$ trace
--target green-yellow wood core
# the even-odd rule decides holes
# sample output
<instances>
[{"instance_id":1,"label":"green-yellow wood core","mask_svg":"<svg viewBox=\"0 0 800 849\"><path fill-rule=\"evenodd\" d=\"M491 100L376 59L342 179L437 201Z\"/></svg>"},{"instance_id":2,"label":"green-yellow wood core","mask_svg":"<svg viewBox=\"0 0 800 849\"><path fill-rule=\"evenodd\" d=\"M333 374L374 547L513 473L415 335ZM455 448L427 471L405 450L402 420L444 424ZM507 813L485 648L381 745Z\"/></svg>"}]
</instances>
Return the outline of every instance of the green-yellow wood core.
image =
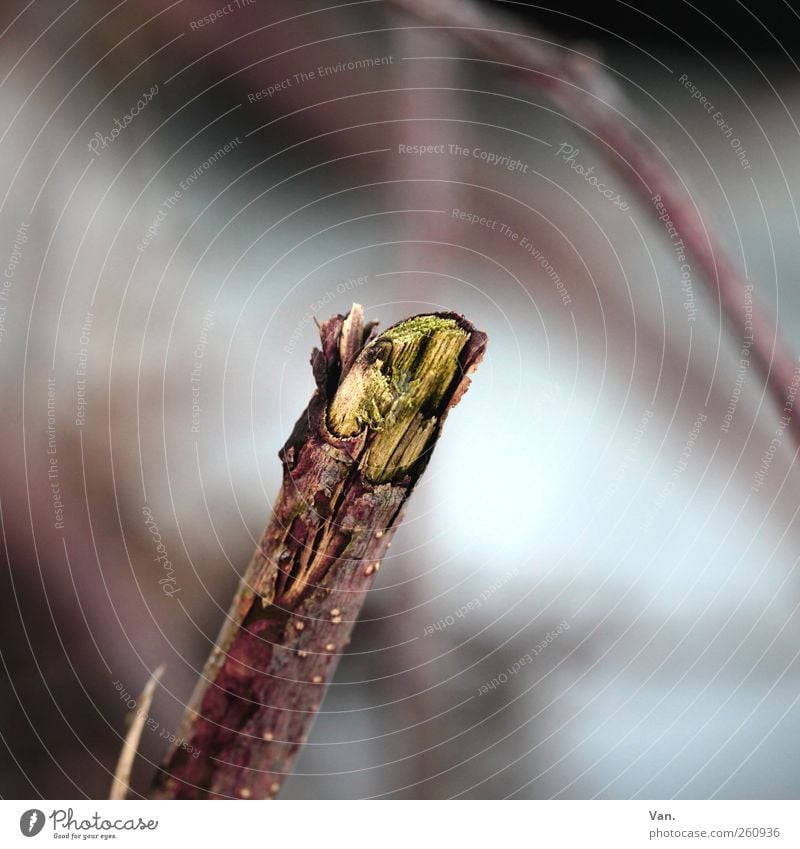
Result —
<instances>
[{"instance_id":1,"label":"green-yellow wood core","mask_svg":"<svg viewBox=\"0 0 800 849\"><path fill-rule=\"evenodd\" d=\"M422 314L402 322L389 329L365 346L342 381L329 407L329 429L339 437L353 437L367 427L376 432L364 460L365 476L371 483L384 483L400 476L411 467L426 449L446 402L445 396L457 372L459 355L469 335L454 319Z\"/></svg>"}]
</instances>

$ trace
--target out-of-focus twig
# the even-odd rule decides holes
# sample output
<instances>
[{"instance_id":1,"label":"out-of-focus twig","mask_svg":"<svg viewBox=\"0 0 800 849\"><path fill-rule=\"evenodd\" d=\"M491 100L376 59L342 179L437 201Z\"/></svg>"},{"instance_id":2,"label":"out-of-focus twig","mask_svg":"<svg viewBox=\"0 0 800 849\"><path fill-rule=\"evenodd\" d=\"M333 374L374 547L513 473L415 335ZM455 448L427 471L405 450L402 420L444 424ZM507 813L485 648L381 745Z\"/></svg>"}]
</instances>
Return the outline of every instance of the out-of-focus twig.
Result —
<instances>
[{"instance_id":1,"label":"out-of-focus twig","mask_svg":"<svg viewBox=\"0 0 800 849\"><path fill-rule=\"evenodd\" d=\"M139 745L140 738L155 694L155 688L165 669L164 665L160 665L152 674L137 701L136 713L124 741L123 746L116 768L109 798L113 800L124 800L128 793L132 768Z\"/></svg>"},{"instance_id":2,"label":"out-of-focus twig","mask_svg":"<svg viewBox=\"0 0 800 849\"><path fill-rule=\"evenodd\" d=\"M746 278L704 221L701 212L662 150L646 133L643 122L614 79L599 62L582 52L568 49L542 30L524 26L472 0L389 0L428 24L445 29L477 49L484 57L536 84L565 115L595 139L601 152L652 213L658 211L652 200L658 196L692 257L705 276L705 285L737 332L750 341L750 357L765 375L768 387L786 417L796 440L800 441L800 411L794 405L797 365L774 320L745 296Z\"/></svg>"}]
</instances>

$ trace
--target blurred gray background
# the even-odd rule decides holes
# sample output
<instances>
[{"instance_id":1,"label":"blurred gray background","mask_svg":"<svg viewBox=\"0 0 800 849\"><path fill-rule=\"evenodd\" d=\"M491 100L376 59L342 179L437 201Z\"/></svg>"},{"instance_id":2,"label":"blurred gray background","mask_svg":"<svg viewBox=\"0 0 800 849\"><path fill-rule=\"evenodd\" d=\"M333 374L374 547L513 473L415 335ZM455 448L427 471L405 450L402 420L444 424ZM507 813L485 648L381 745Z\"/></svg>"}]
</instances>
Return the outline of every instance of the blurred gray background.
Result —
<instances>
[{"instance_id":1,"label":"blurred gray background","mask_svg":"<svg viewBox=\"0 0 800 849\"><path fill-rule=\"evenodd\" d=\"M198 2L6 4L0 24L0 196L2 438L0 484L4 546L0 793L6 797L105 797L129 712L118 690L138 694L155 665L168 665L151 713L166 735L173 731L280 486L278 451L313 389L308 359L319 320L359 302L385 326L417 311L460 311L491 336L488 355L445 433L365 608L284 798L796 797L800 791L798 509L796 447L787 431L771 450L780 415L755 368L736 378L743 346L692 269L692 313L665 230L581 131L532 87L476 57L454 34L423 26L385 3L251 2L198 25L220 7ZM798 353L798 69L791 57L797 17L782 21L744 22L732 37L684 38L637 12L624 30L547 14L547 23L579 50L587 38L646 118L651 134ZM605 199L557 153L565 143L630 205L626 212ZM147 728L134 778L142 795L167 742ZM746 170L723 131L679 80L683 74L713 103L748 153ZM142 507L151 510L173 569L169 595ZM519 162L513 171L471 154L477 149ZM402 145L443 145L445 153L402 154ZM499 223L494 229L460 219L458 210ZM522 8L504 8L513 26L524 26ZM769 450L770 466L754 493L753 480ZM701 18L685 7L687 34Z\"/></svg>"}]
</instances>

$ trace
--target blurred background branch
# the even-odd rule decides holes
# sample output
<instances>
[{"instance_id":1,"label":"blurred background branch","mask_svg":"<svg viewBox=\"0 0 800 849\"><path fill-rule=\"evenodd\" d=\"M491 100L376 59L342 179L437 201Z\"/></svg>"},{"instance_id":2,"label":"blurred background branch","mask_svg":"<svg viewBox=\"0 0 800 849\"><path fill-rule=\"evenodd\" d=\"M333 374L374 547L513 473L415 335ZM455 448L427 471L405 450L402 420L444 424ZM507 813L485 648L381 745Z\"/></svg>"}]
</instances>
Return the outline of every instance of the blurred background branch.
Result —
<instances>
[{"instance_id":1,"label":"blurred background branch","mask_svg":"<svg viewBox=\"0 0 800 849\"><path fill-rule=\"evenodd\" d=\"M701 279L719 303L736 334L750 340L749 352L783 413L795 441L800 440L800 411L794 403L798 385L797 359L782 337L776 318L772 318L747 297L749 283L707 222L669 155L667 142L651 135L643 116L634 108L596 50L586 41L573 48L562 45L552 36L528 24L523 28L475 0L390 0L424 22L446 31L473 47L501 72L508 72L531 85L541 88L561 111L597 145L599 151L641 201L644 208L666 223L666 230L673 241L684 245L703 273Z\"/></svg>"}]
</instances>

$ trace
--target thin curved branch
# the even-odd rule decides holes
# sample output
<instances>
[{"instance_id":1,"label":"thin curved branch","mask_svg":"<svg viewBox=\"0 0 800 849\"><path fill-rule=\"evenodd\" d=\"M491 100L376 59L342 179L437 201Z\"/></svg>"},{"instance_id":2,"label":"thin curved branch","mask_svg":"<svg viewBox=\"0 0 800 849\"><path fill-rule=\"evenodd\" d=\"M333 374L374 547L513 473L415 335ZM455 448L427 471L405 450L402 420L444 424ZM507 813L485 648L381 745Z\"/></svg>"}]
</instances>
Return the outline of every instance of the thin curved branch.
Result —
<instances>
[{"instance_id":1,"label":"thin curved branch","mask_svg":"<svg viewBox=\"0 0 800 849\"><path fill-rule=\"evenodd\" d=\"M800 411L794 403L800 372L794 355L783 339L777 321L746 295L747 280L709 227L662 152L641 129L645 124L614 79L597 61L559 45L556 38L488 9L473 0L390 0L393 5L434 26L445 28L486 57L520 73L548 96L567 116L597 139L600 151L653 215L662 214L652 202L657 195L695 262L702 271L705 286L739 336L749 342L749 357L759 368L796 441L800 442Z\"/></svg>"}]
</instances>

